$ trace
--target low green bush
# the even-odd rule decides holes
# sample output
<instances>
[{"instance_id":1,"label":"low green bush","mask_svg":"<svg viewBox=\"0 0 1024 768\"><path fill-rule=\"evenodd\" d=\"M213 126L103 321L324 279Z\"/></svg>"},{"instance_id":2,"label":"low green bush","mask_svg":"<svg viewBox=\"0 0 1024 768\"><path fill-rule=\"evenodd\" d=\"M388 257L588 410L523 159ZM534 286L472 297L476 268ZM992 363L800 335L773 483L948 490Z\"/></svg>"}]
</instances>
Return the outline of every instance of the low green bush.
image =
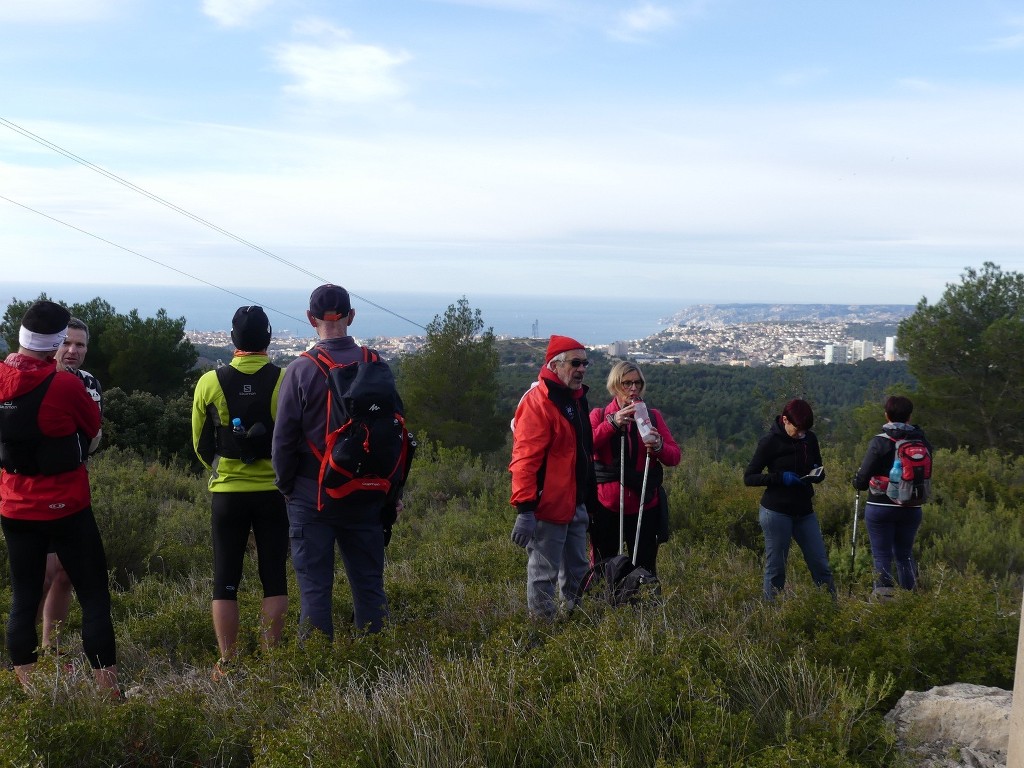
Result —
<instances>
[{"instance_id":1,"label":"low green bush","mask_svg":"<svg viewBox=\"0 0 1024 768\"><path fill-rule=\"evenodd\" d=\"M261 595L253 557L248 557L240 595L241 651L226 680L213 684L209 673L217 652L210 617L209 499L203 479L113 452L93 469L103 507L128 517L122 529L111 519L101 524L126 581L113 597L121 681L142 690L121 703L104 699L94 690L80 651L77 607L66 630L67 653L40 661L34 693L23 693L10 672L0 671L0 764L35 766L180 765L217 767L452 765L522 766L635 764L678 768L791 765L877 768L902 765L883 715L905 690L958 682L1012 686L1021 584L1019 573L990 572L973 563L974 553L1012 554L1016 540L1007 535L999 550L982 517L1003 520L1017 509L1010 495L968 495L923 552L920 589L887 603L871 603L867 540L862 538L856 572L843 574L838 600L814 587L796 548L792 552L786 590L773 605L760 600L762 555L756 516L757 490L743 487L741 469L685 447L683 465L667 474L675 532L658 557L663 594L634 607L612 608L588 597L573 615L547 624L528 621L525 611L526 554L508 540L513 519L506 468L427 444L417 463L388 554L385 576L392 619L380 635L364 636L350 625L351 600L340 560L334 598L336 637L297 639L298 595L290 573L291 602L283 643L267 652L260 649L257 626ZM826 518L850 499L839 472L831 474L817 500ZM849 559L849 519L827 535L835 564ZM9 591L0 584L0 612L9 609Z\"/></svg>"}]
</instances>

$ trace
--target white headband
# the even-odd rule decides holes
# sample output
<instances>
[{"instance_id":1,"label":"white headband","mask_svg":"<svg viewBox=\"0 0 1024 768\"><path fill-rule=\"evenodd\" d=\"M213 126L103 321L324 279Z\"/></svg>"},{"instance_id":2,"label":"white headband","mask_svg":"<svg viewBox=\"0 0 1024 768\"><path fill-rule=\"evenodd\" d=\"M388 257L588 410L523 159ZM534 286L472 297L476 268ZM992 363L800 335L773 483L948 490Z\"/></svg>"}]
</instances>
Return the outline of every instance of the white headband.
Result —
<instances>
[{"instance_id":1,"label":"white headband","mask_svg":"<svg viewBox=\"0 0 1024 768\"><path fill-rule=\"evenodd\" d=\"M44 352L55 352L59 349L67 335L68 330L67 327L57 333L51 334L42 334L31 331L21 325L19 332L19 345L23 348L31 351Z\"/></svg>"}]
</instances>

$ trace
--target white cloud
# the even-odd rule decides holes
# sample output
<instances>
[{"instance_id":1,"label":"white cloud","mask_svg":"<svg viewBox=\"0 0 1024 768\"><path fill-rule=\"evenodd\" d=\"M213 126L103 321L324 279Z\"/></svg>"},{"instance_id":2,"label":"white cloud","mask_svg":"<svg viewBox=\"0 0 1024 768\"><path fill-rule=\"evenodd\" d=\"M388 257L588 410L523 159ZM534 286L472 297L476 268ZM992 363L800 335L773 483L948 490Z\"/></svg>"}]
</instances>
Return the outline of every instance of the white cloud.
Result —
<instances>
[{"instance_id":1,"label":"white cloud","mask_svg":"<svg viewBox=\"0 0 1024 768\"><path fill-rule=\"evenodd\" d=\"M229 27L245 26L253 17L272 4L273 0L203 0L202 9L205 14L224 26Z\"/></svg>"},{"instance_id":2,"label":"white cloud","mask_svg":"<svg viewBox=\"0 0 1024 768\"><path fill-rule=\"evenodd\" d=\"M128 4L131 0L1 0L0 5L0 22L62 24L89 21L109 17Z\"/></svg>"},{"instance_id":3,"label":"white cloud","mask_svg":"<svg viewBox=\"0 0 1024 768\"><path fill-rule=\"evenodd\" d=\"M453 5L529 13L554 13L568 4L562 0L431 0L435 3Z\"/></svg>"},{"instance_id":4,"label":"white cloud","mask_svg":"<svg viewBox=\"0 0 1024 768\"><path fill-rule=\"evenodd\" d=\"M315 39L309 42L292 42L280 45L273 52L278 67L293 77L295 82L287 87L288 91L313 101L343 103L362 103L396 98L404 93L404 86L396 75L396 69L410 59L410 55L402 51L392 52L378 46L354 43L350 32L318 20L309 20L296 27L297 34Z\"/></svg>"},{"instance_id":5,"label":"white cloud","mask_svg":"<svg viewBox=\"0 0 1024 768\"><path fill-rule=\"evenodd\" d=\"M671 9L662 5L656 5L649 2L645 2L622 13L620 17L623 30L629 34L644 34L661 30L672 26L675 22L675 14Z\"/></svg>"},{"instance_id":6,"label":"white cloud","mask_svg":"<svg viewBox=\"0 0 1024 768\"><path fill-rule=\"evenodd\" d=\"M696 260L721 273L719 297L770 296L755 283L778 264L817 277L814 297L827 290L863 297L878 295L873 274L888 261L926 264L940 284L987 257L1009 269L1019 264L1024 227L1014 204L1024 163L1024 95L1019 91L944 90L940 95L872 101L761 105L624 109L622 104L541 115L508 109L491 115L499 134L462 119L445 132L418 113L403 118L402 127L351 135L340 125L318 132L277 132L190 123L68 133L57 125L27 125L30 130L91 159L132 150L113 171L134 167L136 155L147 169L126 174L131 181L259 245L314 270L344 264L346 278L367 288L386 262L387 278L425 290L450 287L429 282L457 280L462 292L496 285L510 292L531 292L524 280L578 255L596 269L606 259L651 267L665 293L693 283ZM286 284L296 278L267 261L254 270L252 253L84 169L35 162L30 166L0 165L4 194L144 254L205 278L235 271L213 268L221 251L250 266L236 268L239 279ZM159 283L165 271L12 207L0 206L0 253L102 255L104 274L133 275L144 269ZM32 279L38 258L4 266L6 279ZM173 170L160 172L148 163L154 145ZM824 260L851 267L844 275L822 272ZM388 253L420 258L398 269ZM752 283L746 294L739 291L747 273ZM120 265L116 273L106 264L107 254Z\"/></svg>"},{"instance_id":7,"label":"white cloud","mask_svg":"<svg viewBox=\"0 0 1024 768\"><path fill-rule=\"evenodd\" d=\"M704 14L709 0L673 0L662 2L654 2L643 0L643 2L630 2L625 9L614 11L613 21L609 34L614 38L629 42L636 42L657 33L677 27L683 23L700 17Z\"/></svg>"},{"instance_id":8,"label":"white cloud","mask_svg":"<svg viewBox=\"0 0 1024 768\"><path fill-rule=\"evenodd\" d=\"M937 84L927 79L907 77L898 80L896 84L907 90L917 92L923 94L929 94L938 92L940 88Z\"/></svg>"},{"instance_id":9,"label":"white cloud","mask_svg":"<svg viewBox=\"0 0 1024 768\"><path fill-rule=\"evenodd\" d=\"M469 6L499 11L547 16L557 19L564 23L595 29L603 29L610 37L629 42L636 42L650 35L676 26L682 19L698 16L703 12L708 0L664 0L660 3L649 0L559 0L432 0L439 3Z\"/></svg>"},{"instance_id":10,"label":"white cloud","mask_svg":"<svg viewBox=\"0 0 1024 768\"><path fill-rule=\"evenodd\" d=\"M1016 50L1024 48L1024 18L1015 18L1010 21L1008 25L1019 31L1009 35L993 39L984 48L987 50Z\"/></svg>"}]
</instances>

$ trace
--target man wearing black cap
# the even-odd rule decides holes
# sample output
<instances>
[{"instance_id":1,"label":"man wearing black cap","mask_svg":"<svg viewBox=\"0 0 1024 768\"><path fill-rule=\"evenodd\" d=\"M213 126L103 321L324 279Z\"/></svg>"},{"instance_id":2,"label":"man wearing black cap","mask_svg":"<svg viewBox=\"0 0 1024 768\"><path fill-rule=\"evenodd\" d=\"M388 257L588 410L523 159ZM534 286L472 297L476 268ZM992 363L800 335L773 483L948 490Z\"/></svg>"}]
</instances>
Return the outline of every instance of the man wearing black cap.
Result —
<instances>
[{"instance_id":1,"label":"man wearing black cap","mask_svg":"<svg viewBox=\"0 0 1024 768\"><path fill-rule=\"evenodd\" d=\"M237 594L243 570L243 558L251 530L255 541L264 598L261 608L261 642L266 648L279 642L288 605L286 566L288 547L288 521L283 497L274 484L274 473L271 461L271 439L275 428L278 394L284 371L270 362L267 353L271 335L270 321L261 306L240 307L233 316L231 337L236 349L230 365L206 372L198 381L194 395L192 413L193 445L198 458L211 473L209 483L212 494L212 532L214 556L214 579L211 612L220 655L212 676L217 681L225 676L236 651L240 619Z\"/></svg>"},{"instance_id":2,"label":"man wearing black cap","mask_svg":"<svg viewBox=\"0 0 1024 768\"><path fill-rule=\"evenodd\" d=\"M12 591L11 607L7 627L7 647L19 681L26 687L31 686L31 672L37 660L36 615L41 598L48 551L51 543L70 578L82 610L82 641L98 686L118 691L115 641L104 549L92 510L85 459L87 446L100 430L100 411L79 379L72 373L56 370L55 355L66 337L70 313L58 304L43 300L33 303L22 318L18 350L0 364L0 522L7 543Z\"/></svg>"},{"instance_id":3,"label":"man wearing black cap","mask_svg":"<svg viewBox=\"0 0 1024 768\"><path fill-rule=\"evenodd\" d=\"M334 578L335 542L340 550L353 597L355 623L358 629L377 633L389 614L383 579L385 541L380 501L351 500L343 503L344 509L319 509L318 471L321 464L315 455L324 453L327 428L327 381L314 360L301 355L287 367L281 387L277 422L273 439L273 461L277 485L287 499L292 560L297 576L301 599L300 622L305 633L314 628L333 638L332 596ZM339 365L363 360L363 350L347 332L355 316L347 290L337 285L324 284L312 291L307 318L321 339L314 349L324 351Z\"/></svg>"}]
</instances>

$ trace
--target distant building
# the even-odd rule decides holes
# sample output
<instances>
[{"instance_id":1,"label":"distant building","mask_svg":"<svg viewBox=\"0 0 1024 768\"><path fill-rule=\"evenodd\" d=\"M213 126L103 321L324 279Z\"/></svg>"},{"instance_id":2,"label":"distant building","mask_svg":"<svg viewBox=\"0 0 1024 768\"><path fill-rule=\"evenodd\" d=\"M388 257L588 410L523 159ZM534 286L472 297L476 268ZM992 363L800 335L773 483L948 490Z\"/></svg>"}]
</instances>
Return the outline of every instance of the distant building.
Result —
<instances>
[{"instance_id":1,"label":"distant building","mask_svg":"<svg viewBox=\"0 0 1024 768\"><path fill-rule=\"evenodd\" d=\"M820 358L815 358L799 354L789 353L783 355L782 363L783 367L804 367L816 365L820 362Z\"/></svg>"},{"instance_id":2,"label":"distant building","mask_svg":"<svg viewBox=\"0 0 1024 768\"><path fill-rule=\"evenodd\" d=\"M617 358L626 358L628 355L628 345L626 341L616 341L608 345L607 350L609 356Z\"/></svg>"},{"instance_id":3,"label":"distant building","mask_svg":"<svg viewBox=\"0 0 1024 768\"><path fill-rule=\"evenodd\" d=\"M896 336L891 336L885 338L885 345L884 360L891 362L896 360Z\"/></svg>"},{"instance_id":4,"label":"distant building","mask_svg":"<svg viewBox=\"0 0 1024 768\"><path fill-rule=\"evenodd\" d=\"M873 342L864 340L855 340L852 345L851 356L851 362L859 362L873 357Z\"/></svg>"},{"instance_id":5,"label":"distant building","mask_svg":"<svg viewBox=\"0 0 1024 768\"><path fill-rule=\"evenodd\" d=\"M846 345L836 344L825 344L824 360L824 364L847 364L849 361L849 350Z\"/></svg>"}]
</instances>

